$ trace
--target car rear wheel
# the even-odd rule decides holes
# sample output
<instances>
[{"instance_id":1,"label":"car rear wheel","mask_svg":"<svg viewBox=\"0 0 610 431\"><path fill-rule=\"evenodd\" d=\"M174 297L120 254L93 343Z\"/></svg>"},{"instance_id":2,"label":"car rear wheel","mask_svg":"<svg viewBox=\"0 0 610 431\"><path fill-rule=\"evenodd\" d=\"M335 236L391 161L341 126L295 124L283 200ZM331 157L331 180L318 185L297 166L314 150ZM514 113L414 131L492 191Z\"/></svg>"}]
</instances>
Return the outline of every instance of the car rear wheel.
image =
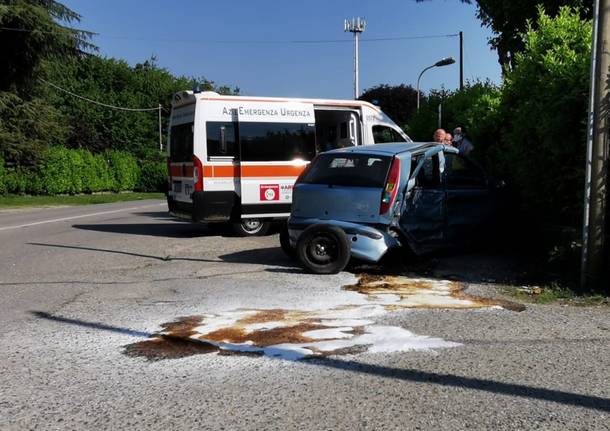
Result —
<instances>
[{"instance_id":1,"label":"car rear wheel","mask_svg":"<svg viewBox=\"0 0 610 431\"><path fill-rule=\"evenodd\" d=\"M296 252L300 262L309 270L314 273L321 274L334 274L339 272L345 268L350 258L351 246L343 230L337 227L328 225L312 225L303 231L299 238L296 248Z\"/></svg>"},{"instance_id":2,"label":"car rear wheel","mask_svg":"<svg viewBox=\"0 0 610 431\"><path fill-rule=\"evenodd\" d=\"M243 219L239 222L232 223L233 229L235 233L239 236L245 237L250 236L261 236L266 234L270 227L271 223L269 222L265 222L260 219L254 218L250 218L248 219Z\"/></svg>"}]
</instances>

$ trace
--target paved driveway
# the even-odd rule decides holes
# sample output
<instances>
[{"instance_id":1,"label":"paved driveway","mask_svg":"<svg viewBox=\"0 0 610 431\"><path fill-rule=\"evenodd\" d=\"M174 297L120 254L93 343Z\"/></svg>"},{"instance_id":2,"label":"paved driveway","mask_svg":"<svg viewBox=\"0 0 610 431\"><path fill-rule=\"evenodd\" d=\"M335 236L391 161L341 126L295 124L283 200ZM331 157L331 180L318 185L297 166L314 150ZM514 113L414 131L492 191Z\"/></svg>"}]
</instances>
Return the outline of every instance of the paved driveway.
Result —
<instances>
[{"instance_id":1,"label":"paved driveway","mask_svg":"<svg viewBox=\"0 0 610 431\"><path fill-rule=\"evenodd\" d=\"M494 295L494 285L482 284L478 261L458 256L431 274L407 274L407 278L383 277L378 268L356 268L370 276L346 272L329 277L305 274L279 250L277 235L247 239L228 237L220 230L168 220L161 201L142 201L84 207L0 212L0 320L3 330L0 334L0 429L365 429L610 429L610 307L528 306L523 312L503 302L480 301L470 295ZM497 271L493 263L486 262L487 279ZM466 280L457 284L446 278ZM150 336L162 332L168 337Z\"/></svg>"}]
</instances>

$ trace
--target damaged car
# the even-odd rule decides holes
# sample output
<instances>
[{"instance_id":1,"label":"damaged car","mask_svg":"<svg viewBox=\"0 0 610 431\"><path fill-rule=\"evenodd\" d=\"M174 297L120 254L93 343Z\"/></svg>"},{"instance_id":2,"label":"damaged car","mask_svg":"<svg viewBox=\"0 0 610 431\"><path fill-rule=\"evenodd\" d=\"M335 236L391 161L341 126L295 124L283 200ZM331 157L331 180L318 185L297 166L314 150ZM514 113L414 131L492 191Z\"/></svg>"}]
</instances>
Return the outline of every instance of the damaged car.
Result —
<instances>
[{"instance_id":1,"label":"damaged car","mask_svg":"<svg viewBox=\"0 0 610 431\"><path fill-rule=\"evenodd\" d=\"M436 143L391 143L372 146L343 148L320 154L309 165L295 183L292 207L286 230L280 235L281 246L287 253L298 258L302 265L313 273L326 274L336 273L344 269L352 257L369 262L377 262L391 249L402 246L419 255L443 248L471 243L493 229L498 209L496 188L481 168L471 159L462 155L453 147Z\"/></svg>"}]
</instances>

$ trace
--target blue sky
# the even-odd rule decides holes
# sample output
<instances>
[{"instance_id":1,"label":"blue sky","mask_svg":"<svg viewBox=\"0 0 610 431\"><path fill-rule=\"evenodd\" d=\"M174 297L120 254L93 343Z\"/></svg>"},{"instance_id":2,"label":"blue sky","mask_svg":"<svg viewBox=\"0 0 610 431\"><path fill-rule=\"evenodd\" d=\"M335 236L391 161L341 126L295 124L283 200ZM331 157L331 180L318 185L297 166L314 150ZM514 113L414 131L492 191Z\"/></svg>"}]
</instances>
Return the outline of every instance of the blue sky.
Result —
<instances>
[{"instance_id":1,"label":"blue sky","mask_svg":"<svg viewBox=\"0 0 610 431\"><path fill-rule=\"evenodd\" d=\"M343 31L343 19L358 16L366 18L367 24L360 50L360 91L382 83L393 85L404 83L415 86L419 71L443 57L452 56L458 60L459 46L458 37L449 37L373 42L365 42L365 38L376 38L454 34L462 30L465 38L465 78L500 81L500 69L495 51L490 50L486 42L492 34L476 19L476 6L462 4L457 0L433 0L417 4L414 0L301 0L234 0L228 1L206 0L63 0L64 4L83 16L79 27L100 33L92 40L99 46L101 55L124 59L133 65L155 55L159 65L176 74L205 77L218 83L240 87L242 94L268 96L351 98L353 81L353 54L352 35ZM459 69L457 64L430 70L422 77L421 86L423 90L443 87L454 90L459 84ZM346 43L284 43L304 40L344 40Z\"/></svg>"}]
</instances>

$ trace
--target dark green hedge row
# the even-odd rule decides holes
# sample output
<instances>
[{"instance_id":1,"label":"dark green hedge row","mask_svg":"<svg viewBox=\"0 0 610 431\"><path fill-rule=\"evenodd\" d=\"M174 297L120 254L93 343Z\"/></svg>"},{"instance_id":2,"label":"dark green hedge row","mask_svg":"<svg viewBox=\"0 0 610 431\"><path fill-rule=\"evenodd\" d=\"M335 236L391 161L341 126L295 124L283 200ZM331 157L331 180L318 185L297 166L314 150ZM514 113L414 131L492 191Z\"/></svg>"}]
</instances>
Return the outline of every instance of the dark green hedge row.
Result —
<instances>
[{"instance_id":1,"label":"dark green hedge row","mask_svg":"<svg viewBox=\"0 0 610 431\"><path fill-rule=\"evenodd\" d=\"M166 183L167 170L165 162L160 156L145 160L139 161L131 154L119 151L107 151L97 154L81 149L69 149L62 147L55 147L47 150L37 169L13 168L6 168L0 159L0 194L46 194L51 195L89 193L108 191L116 192L125 191L163 191Z\"/></svg>"}]
</instances>

